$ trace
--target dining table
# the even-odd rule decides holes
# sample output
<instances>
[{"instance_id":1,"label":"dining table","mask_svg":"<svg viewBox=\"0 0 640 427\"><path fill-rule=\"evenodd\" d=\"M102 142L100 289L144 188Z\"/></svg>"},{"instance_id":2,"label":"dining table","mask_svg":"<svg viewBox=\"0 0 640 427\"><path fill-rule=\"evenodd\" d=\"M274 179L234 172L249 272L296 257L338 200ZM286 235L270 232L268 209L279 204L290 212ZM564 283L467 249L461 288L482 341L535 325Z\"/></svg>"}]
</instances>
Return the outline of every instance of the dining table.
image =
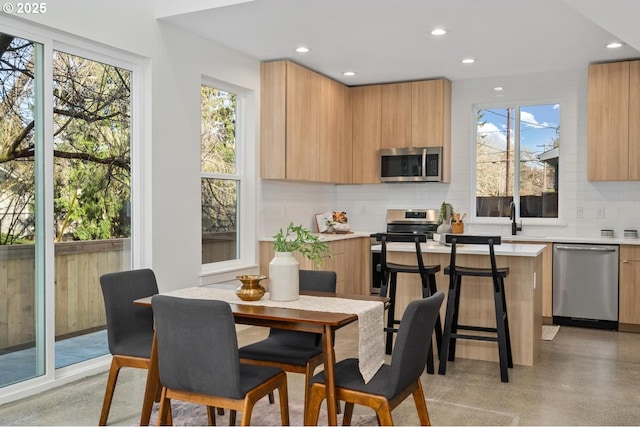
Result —
<instances>
[{"instance_id":1,"label":"dining table","mask_svg":"<svg viewBox=\"0 0 640 427\"><path fill-rule=\"evenodd\" d=\"M245 302L238 299L236 302L229 302L236 324L241 324L322 334L323 357L327 403L328 425L337 425L337 406L334 369L336 361L334 347L335 331L360 319L353 309L349 313L331 312L316 308L308 309L291 308L296 306L295 302L282 307L257 304L253 302ZM154 401L160 386L156 337L154 333L146 383L140 425L148 426ZM361 304L379 303L384 309L388 307L389 298L377 296L301 291L300 296L306 302L301 307L308 307L309 302L314 302L316 297L320 308L327 298L339 298L334 301L346 302L355 307ZM174 291L164 294L193 299L195 294L200 298L216 299L220 291L207 286ZM141 306L151 307L151 297L134 300L133 304ZM381 347L383 342L383 331L381 327L379 332Z\"/></svg>"}]
</instances>

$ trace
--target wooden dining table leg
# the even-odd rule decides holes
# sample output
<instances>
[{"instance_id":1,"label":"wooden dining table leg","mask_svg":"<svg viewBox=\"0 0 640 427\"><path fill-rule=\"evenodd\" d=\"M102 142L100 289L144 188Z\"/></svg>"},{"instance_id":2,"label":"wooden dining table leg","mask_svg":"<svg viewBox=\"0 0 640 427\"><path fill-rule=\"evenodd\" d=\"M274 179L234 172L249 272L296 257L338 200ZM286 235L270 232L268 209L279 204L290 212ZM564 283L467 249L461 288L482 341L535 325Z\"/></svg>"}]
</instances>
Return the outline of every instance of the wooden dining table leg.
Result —
<instances>
[{"instance_id":1,"label":"wooden dining table leg","mask_svg":"<svg viewBox=\"0 0 640 427\"><path fill-rule=\"evenodd\" d=\"M150 358L150 362L147 374L147 377L140 422L140 426L148 426L150 419L154 401L159 387L160 387L159 378L158 363L157 340L156 332L154 330L154 335L153 337Z\"/></svg>"},{"instance_id":2,"label":"wooden dining table leg","mask_svg":"<svg viewBox=\"0 0 640 427\"><path fill-rule=\"evenodd\" d=\"M326 397L328 416L328 425L337 426L337 405L335 383L335 375L334 371L335 365L335 356L333 342L334 342L333 329L328 325L324 325L323 342L324 368L325 375Z\"/></svg>"}]
</instances>

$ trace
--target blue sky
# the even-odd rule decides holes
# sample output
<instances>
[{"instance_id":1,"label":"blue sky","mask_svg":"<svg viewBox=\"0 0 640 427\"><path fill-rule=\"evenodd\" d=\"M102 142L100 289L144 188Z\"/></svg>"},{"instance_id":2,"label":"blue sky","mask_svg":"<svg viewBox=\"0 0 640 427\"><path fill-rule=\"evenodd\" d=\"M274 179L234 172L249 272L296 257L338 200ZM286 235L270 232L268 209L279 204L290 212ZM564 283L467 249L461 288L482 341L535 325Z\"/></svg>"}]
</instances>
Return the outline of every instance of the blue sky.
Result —
<instances>
[{"instance_id":1,"label":"blue sky","mask_svg":"<svg viewBox=\"0 0 640 427\"><path fill-rule=\"evenodd\" d=\"M520 129L521 135L521 150L531 151L537 155L552 148L551 144L556 135L556 129L559 125L559 104L545 104L543 105L521 106L520 111L521 125ZM483 109L484 113L483 120L487 122L482 126L478 126L478 132L486 135L485 141L490 145L504 150L506 145L507 115L506 108ZM512 109L511 122L511 131L513 136L515 122Z\"/></svg>"}]
</instances>

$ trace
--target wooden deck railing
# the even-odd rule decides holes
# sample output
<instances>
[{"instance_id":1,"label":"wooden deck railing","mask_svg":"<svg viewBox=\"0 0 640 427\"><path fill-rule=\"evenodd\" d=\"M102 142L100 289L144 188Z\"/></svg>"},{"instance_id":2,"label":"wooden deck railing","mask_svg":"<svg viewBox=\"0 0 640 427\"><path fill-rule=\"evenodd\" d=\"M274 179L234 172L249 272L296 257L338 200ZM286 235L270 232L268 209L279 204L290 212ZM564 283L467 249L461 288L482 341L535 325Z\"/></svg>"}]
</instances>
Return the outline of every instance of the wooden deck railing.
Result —
<instances>
[{"instance_id":1,"label":"wooden deck railing","mask_svg":"<svg viewBox=\"0 0 640 427\"><path fill-rule=\"evenodd\" d=\"M105 273L130 269L130 239L113 239L111 240L61 242L55 244L55 331L56 337L66 336L103 328L105 324L104 305L98 278ZM14 347L27 346L35 341L35 245L0 245L0 350ZM213 260L229 259L235 255L235 233L219 233L218 236L209 235L203 241L203 255Z\"/></svg>"}]
</instances>

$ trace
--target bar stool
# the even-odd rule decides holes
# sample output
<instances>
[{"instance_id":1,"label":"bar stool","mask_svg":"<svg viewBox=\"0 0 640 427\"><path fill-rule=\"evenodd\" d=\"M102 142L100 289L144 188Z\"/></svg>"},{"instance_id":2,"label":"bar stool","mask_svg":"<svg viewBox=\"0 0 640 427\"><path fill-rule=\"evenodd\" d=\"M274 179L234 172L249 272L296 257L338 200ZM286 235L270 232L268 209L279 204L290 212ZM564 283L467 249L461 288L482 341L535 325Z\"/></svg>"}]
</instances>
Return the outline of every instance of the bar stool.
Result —
<instances>
[{"instance_id":1,"label":"bar stool","mask_svg":"<svg viewBox=\"0 0 640 427\"><path fill-rule=\"evenodd\" d=\"M390 299L387 316L387 326L384 330L386 334L386 354L391 354L393 345L393 334L398 332L396 325L400 325L400 320L395 319L396 286L398 273L419 274L421 279L422 287L422 297L426 298L437 293L435 274L442 269L440 265L424 266L420 244L428 241L425 233L377 233L372 235L376 240L381 242L381 263L377 267L382 274L380 290L380 296L387 296L388 291ZM387 244L392 242L415 243L415 250L417 262L416 266L391 263L387 263ZM435 331L437 348L440 349L442 341L442 326L439 314L437 315ZM433 345L431 343L427 358L427 373L434 374L434 368Z\"/></svg>"},{"instance_id":2,"label":"bar stool","mask_svg":"<svg viewBox=\"0 0 640 427\"><path fill-rule=\"evenodd\" d=\"M494 245L501 245L501 236L446 235L446 242L451 244L451 250L450 265L444 269L444 274L450 275L448 297L442 346L440 352L439 374L444 375L446 371L447 358L450 362L455 360L456 340L459 339L493 341L498 343L500 372L502 382L508 382L508 369L513 367L512 355L505 294L504 278L509 275L509 268L496 268ZM487 277L492 279L493 284L496 324L496 328L458 324L462 276L477 277ZM456 262L456 250L458 244L481 245L488 245L491 268L473 268L458 266ZM465 334L457 333L460 330L495 333L496 336Z\"/></svg>"}]
</instances>

